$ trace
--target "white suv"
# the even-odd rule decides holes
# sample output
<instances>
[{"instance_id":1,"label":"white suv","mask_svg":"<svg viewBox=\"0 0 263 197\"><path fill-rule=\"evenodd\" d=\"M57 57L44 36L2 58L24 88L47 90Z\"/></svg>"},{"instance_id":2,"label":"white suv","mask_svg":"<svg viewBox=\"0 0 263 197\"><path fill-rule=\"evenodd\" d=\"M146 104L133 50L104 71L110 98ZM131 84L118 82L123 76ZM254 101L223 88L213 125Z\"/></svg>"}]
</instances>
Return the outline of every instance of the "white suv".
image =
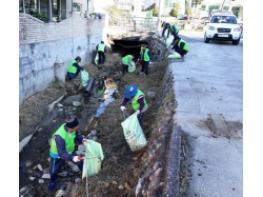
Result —
<instances>
[{"instance_id":1,"label":"white suv","mask_svg":"<svg viewBox=\"0 0 263 197\"><path fill-rule=\"evenodd\" d=\"M234 45L238 45L240 41L240 39L242 32L241 28L239 24L237 24L237 20L235 16L234 15L229 13L220 12L212 15L210 19L210 22L206 24L204 38L204 42L208 43L211 40L228 40L232 41Z\"/></svg>"}]
</instances>

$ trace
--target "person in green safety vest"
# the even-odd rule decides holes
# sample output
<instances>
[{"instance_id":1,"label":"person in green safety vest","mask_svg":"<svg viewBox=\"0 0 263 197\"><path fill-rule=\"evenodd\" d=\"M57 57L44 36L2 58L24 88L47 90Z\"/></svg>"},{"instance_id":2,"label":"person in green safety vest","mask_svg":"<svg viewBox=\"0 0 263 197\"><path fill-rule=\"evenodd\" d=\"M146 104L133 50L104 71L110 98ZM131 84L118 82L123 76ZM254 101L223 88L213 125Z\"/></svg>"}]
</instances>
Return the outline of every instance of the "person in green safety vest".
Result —
<instances>
[{"instance_id":1,"label":"person in green safety vest","mask_svg":"<svg viewBox=\"0 0 263 197\"><path fill-rule=\"evenodd\" d=\"M123 76L127 71L128 73L128 69L131 64L132 60L133 62L134 56L129 54L127 55L126 55L122 58L121 63L122 61L122 70Z\"/></svg>"},{"instance_id":2,"label":"person in green safety vest","mask_svg":"<svg viewBox=\"0 0 263 197\"><path fill-rule=\"evenodd\" d=\"M80 170L82 170L83 163L83 159L84 159L81 155L77 155L75 152L76 145L87 142L86 141L86 139L82 137L78 130L78 126L79 124L78 120L75 116L71 116L66 119L66 123L62 124L53 135L51 139L49 155L51 159L50 172L51 177L50 180L48 187L49 191L53 191L56 189L57 185L57 174L65 163L65 161L72 161L77 164Z\"/></svg>"},{"instance_id":3,"label":"person in green safety vest","mask_svg":"<svg viewBox=\"0 0 263 197\"><path fill-rule=\"evenodd\" d=\"M77 77L79 73L80 72L82 67L78 64L81 62L81 58L79 56L77 57L73 60L70 63L67 68L67 71L66 80L71 80Z\"/></svg>"},{"instance_id":4,"label":"person in green safety vest","mask_svg":"<svg viewBox=\"0 0 263 197\"><path fill-rule=\"evenodd\" d=\"M141 68L141 72L147 75L148 75L148 71L149 63L151 58L150 58L151 56L150 51L146 44L143 44L141 47L140 55L139 59L141 63L142 67Z\"/></svg>"},{"instance_id":5,"label":"person in green safety vest","mask_svg":"<svg viewBox=\"0 0 263 197\"><path fill-rule=\"evenodd\" d=\"M122 112L123 111L127 110L126 109L125 105L126 106L128 102L131 102L132 107L133 111L137 113L139 122L142 122L143 114L148 108L148 104L145 98L144 94L138 87L138 85L134 84L136 85L130 85L126 86L124 93L124 97L120 108Z\"/></svg>"},{"instance_id":6,"label":"person in green safety vest","mask_svg":"<svg viewBox=\"0 0 263 197\"><path fill-rule=\"evenodd\" d=\"M105 51L106 45L105 47L104 41L101 41L96 47L98 53L99 59L98 60L98 64L103 64L105 61Z\"/></svg>"},{"instance_id":7,"label":"person in green safety vest","mask_svg":"<svg viewBox=\"0 0 263 197\"><path fill-rule=\"evenodd\" d=\"M179 36L178 33L179 35L179 28L174 24L170 24L168 30L168 36L167 36L168 38L170 33L171 34L173 35L173 40L171 44L171 45L175 45L174 44L177 38L178 40Z\"/></svg>"},{"instance_id":8,"label":"person in green safety vest","mask_svg":"<svg viewBox=\"0 0 263 197\"><path fill-rule=\"evenodd\" d=\"M173 47L173 48L176 52L180 54L183 59L185 54L186 55L187 54L189 50L188 45L186 41L179 37L176 39L174 46Z\"/></svg>"}]
</instances>

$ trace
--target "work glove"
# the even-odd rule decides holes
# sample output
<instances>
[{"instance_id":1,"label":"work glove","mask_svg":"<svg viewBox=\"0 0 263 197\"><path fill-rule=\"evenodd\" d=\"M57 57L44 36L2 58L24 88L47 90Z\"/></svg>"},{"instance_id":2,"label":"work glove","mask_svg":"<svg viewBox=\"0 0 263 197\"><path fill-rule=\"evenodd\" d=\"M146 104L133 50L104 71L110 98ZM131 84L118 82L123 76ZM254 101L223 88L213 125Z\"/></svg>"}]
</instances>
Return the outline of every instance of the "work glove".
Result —
<instances>
[{"instance_id":1,"label":"work glove","mask_svg":"<svg viewBox=\"0 0 263 197\"><path fill-rule=\"evenodd\" d=\"M120 109L123 113L126 109L126 107L125 106L121 106Z\"/></svg>"},{"instance_id":2,"label":"work glove","mask_svg":"<svg viewBox=\"0 0 263 197\"><path fill-rule=\"evenodd\" d=\"M73 162L75 162L76 163L84 159L82 158L84 157L78 156L73 156L73 160L72 158Z\"/></svg>"},{"instance_id":3,"label":"work glove","mask_svg":"<svg viewBox=\"0 0 263 197\"><path fill-rule=\"evenodd\" d=\"M137 110L135 113L138 115L141 113L140 110Z\"/></svg>"},{"instance_id":4,"label":"work glove","mask_svg":"<svg viewBox=\"0 0 263 197\"><path fill-rule=\"evenodd\" d=\"M83 138L82 142L83 144L87 143L87 139L85 138Z\"/></svg>"}]
</instances>

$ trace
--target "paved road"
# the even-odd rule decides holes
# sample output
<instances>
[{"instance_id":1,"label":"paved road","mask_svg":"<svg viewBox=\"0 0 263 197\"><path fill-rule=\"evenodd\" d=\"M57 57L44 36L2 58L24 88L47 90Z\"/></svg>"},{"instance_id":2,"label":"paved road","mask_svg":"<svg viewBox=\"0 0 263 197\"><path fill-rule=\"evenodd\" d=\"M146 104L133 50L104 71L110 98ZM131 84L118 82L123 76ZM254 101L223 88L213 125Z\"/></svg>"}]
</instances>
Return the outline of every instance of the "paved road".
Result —
<instances>
[{"instance_id":1,"label":"paved road","mask_svg":"<svg viewBox=\"0 0 263 197\"><path fill-rule=\"evenodd\" d=\"M174 88L178 105L176 112L177 123L182 127L183 132L187 137L189 144L188 161L188 175L190 178L186 197L241 197L243 192L242 183L243 176L242 175L243 163L242 158L243 108L243 100L242 96L243 82L242 78L243 72L242 68L243 64L243 44L238 45L213 43L207 44L203 43L201 38L195 38L185 38L189 43L190 52L185 58L185 62L176 62L169 64L175 78Z\"/></svg>"}]
</instances>

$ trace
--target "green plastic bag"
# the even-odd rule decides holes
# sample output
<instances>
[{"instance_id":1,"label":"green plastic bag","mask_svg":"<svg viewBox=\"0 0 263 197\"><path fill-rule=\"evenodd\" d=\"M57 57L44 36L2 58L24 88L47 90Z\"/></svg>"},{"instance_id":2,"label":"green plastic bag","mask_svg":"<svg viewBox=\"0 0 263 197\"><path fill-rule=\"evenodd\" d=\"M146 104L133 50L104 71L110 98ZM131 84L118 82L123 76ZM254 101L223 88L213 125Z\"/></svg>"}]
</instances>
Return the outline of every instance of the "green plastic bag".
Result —
<instances>
[{"instance_id":1,"label":"green plastic bag","mask_svg":"<svg viewBox=\"0 0 263 197\"><path fill-rule=\"evenodd\" d=\"M102 149L101 144L95 141L91 140L87 140L87 143L85 143L85 156L82 173L82 179L86 177L88 177L92 176L96 174L100 171L102 162L104 158L103 150Z\"/></svg>"},{"instance_id":2,"label":"green plastic bag","mask_svg":"<svg viewBox=\"0 0 263 197\"><path fill-rule=\"evenodd\" d=\"M128 72L131 73L135 71L136 69L136 65L134 61L131 61L128 67Z\"/></svg>"},{"instance_id":3,"label":"green plastic bag","mask_svg":"<svg viewBox=\"0 0 263 197\"><path fill-rule=\"evenodd\" d=\"M178 53L176 52L171 53L173 54L168 55L168 58L171 59L181 59L181 55Z\"/></svg>"},{"instance_id":4,"label":"green plastic bag","mask_svg":"<svg viewBox=\"0 0 263 197\"><path fill-rule=\"evenodd\" d=\"M94 62L97 66L98 64L99 56L97 52L94 60Z\"/></svg>"},{"instance_id":5,"label":"green plastic bag","mask_svg":"<svg viewBox=\"0 0 263 197\"><path fill-rule=\"evenodd\" d=\"M122 129L123 127L123 132L126 140L129 146L132 151L136 151L141 149L147 145L147 142L142 129L140 125L137 117L137 113L134 113L121 123Z\"/></svg>"},{"instance_id":6,"label":"green plastic bag","mask_svg":"<svg viewBox=\"0 0 263 197\"><path fill-rule=\"evenodd\" d=\"M83 69L82 71L81 69L81 81L82 87L86 87L88 84L89 80L89 76L88 72Z\"/></svg>"}]
</instances>

